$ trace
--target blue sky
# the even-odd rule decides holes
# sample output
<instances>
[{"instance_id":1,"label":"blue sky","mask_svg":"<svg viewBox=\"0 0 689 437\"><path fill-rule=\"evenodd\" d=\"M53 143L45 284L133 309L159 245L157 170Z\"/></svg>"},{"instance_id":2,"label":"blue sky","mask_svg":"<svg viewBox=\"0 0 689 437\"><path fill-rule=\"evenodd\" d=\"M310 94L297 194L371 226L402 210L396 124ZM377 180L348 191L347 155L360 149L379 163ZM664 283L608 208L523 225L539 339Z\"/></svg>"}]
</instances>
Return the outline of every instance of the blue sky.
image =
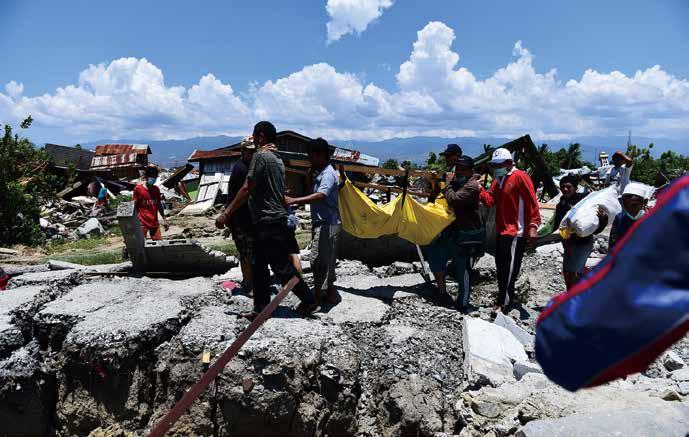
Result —
<instances>
[{"instance_id":1,"label":"blue sky","mask_svg":"<svg viewBox=\"0 0 689 437\"><path fill-rule=\"evenodd\" d=\"M258 118L269 118L282 127L346 138L372 139L424 134L515 135L527 132L555 138L579 135L624 134L629 127L643 135L689 139L689 2L678 0L656 1L464 1L352 0L156 2L24 1L4 0L0 17L0 50L4 60L0 69L0 121L15 123L30 112L37 121L30 134L40 141L76 142L108 137L180 138L192 135L245 132ZM343 31L327 33L328 22Z\"/></svg>"}]
</instances>

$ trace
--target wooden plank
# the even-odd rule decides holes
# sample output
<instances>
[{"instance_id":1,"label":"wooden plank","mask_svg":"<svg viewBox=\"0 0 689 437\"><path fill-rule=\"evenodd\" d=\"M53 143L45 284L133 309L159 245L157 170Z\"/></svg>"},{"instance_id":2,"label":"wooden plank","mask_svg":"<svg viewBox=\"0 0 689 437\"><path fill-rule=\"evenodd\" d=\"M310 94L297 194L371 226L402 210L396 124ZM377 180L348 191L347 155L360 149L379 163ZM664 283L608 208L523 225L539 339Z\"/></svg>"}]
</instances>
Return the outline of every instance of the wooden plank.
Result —
<instances>
[{"instance_id":1,"label":"wooden plank","mask_svg":"<svg viewBox=\"0 0 689 437\"><path fill-rule=\"evenodd\" d=\"M401 188L396 186L389 186L369 183L357 182L353 181L352 183L356 186L360 188L368 188L385 192L389 192L402 193L405 191ZM408 194L421 197L429 197L431 193L421 191L411 190L407 189Z\"/></svg>"},{"instance_id":2,"label":"wooden plank","mask_svg":"<svg viewBox=\"0 0 689 437\"><path fill-rule=\"evenodd\" d=\"M391 169L387 169L380 167L369 167L357 165L342 165L347 172L354 172L370 174L376 174L398 176L403 176L406 174L406 170ZM431 171L409 170L409 176L418 177L423 177L431 179L436 179L440 176L435 171ZM305 160L296 160L292 159L287 161L287 166L309 168L311 167L310 162Z\"/></svg>"}]
</instances>

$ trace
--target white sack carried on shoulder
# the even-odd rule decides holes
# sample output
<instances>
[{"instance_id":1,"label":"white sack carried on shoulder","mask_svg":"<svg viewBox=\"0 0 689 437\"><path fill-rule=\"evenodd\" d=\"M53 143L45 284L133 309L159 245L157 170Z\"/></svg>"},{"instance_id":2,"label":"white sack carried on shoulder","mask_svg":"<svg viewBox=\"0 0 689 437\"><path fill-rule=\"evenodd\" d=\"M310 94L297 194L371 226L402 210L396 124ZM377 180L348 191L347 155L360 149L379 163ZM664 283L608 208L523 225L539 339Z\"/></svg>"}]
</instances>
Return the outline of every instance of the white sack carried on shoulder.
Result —
<instances>
[{"instance_id":1,"label":"white sack carried on shoulder","mask_svg":"<svg viewBox=\"0 0 689 437\"><path fill-rule=\"evenodd\" d=\"M601 206L607 213L610 221L622 211L618 193L615 187L611 186L598 191L593 192L579 202L567 213L563 219L560 227L569 229L580 237L586 237L592 235L599 226L599 220L597 214L598 207Z\"/></svg>"}]
</instances>

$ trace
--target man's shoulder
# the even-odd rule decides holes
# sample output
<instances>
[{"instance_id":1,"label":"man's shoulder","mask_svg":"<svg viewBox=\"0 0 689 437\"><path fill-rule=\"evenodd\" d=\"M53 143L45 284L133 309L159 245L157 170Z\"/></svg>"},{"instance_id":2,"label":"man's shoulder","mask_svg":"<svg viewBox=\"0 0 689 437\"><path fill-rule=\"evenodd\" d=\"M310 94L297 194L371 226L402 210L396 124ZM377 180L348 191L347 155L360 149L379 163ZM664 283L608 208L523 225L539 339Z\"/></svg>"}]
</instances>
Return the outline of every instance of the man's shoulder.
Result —
<instances>
[{"instance_id":1,"label":"man's shoulder","mask_svg":"<svg viewBox=\"0 0 689 437\"><path fill-rule=\"evenodd\" d=\"M458 189L473 193L477 193L480 191L481 187L479 181L471 178Z\"/></svg>"},{"instance_id":2,"label":"man's shoulder","mask_svg":"<svg viewBox=\"0 0 689 437\"><path fill-rule=\"evenodd\" d=\"M260 150L254 154L254 158L258 157L259 158L265 160L274 160L281 161L280 159L275 152L268 150Z\"/></svg>"},{"instance_id":3,"label":"man's shoulder","mask_svg":"<svg viewBox=\"0 0 689 437\"><path fill-rule=\"evenodd\" d=\"M513 176L516 176L516 178L523 179L521 178L529 177L527 173L524 171L517 168L515 168L512 173Z\"/></svg>"},{"instance_id":4,"label":"man's shoulder","mask_svg":"<svg viewBox=\"0 0 689 437\"><path fill-rule=\"evenodd\" d=\"M329 178L337 180L338 178L338 174L337 172L332 165L328 165L324 171L323 174L325 175Z\"/></svg>"}]
</instances>

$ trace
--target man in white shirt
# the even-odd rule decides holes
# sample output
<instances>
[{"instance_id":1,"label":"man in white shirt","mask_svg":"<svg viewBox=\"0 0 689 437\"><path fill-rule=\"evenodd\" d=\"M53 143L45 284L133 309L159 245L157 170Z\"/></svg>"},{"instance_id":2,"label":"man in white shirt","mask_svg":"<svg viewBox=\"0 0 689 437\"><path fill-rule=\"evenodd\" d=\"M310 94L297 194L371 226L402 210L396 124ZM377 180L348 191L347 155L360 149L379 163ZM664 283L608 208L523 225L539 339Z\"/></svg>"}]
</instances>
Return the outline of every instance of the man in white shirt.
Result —
<instances>
[{"instance_id":1,"label":"man in white shirt","mask_svg":"<svg viewBox=\"0 0 689 437\"><path fill-rule=\"evenodd\" d=\"M612 157L612 161L614 166L606 176L606 185L611 185L615 184L619 193L623 193L625 188L630 181L630 178L633 167L633 160L627 155L620 151L617 151Z\"/></svg>"}]
</instances>

